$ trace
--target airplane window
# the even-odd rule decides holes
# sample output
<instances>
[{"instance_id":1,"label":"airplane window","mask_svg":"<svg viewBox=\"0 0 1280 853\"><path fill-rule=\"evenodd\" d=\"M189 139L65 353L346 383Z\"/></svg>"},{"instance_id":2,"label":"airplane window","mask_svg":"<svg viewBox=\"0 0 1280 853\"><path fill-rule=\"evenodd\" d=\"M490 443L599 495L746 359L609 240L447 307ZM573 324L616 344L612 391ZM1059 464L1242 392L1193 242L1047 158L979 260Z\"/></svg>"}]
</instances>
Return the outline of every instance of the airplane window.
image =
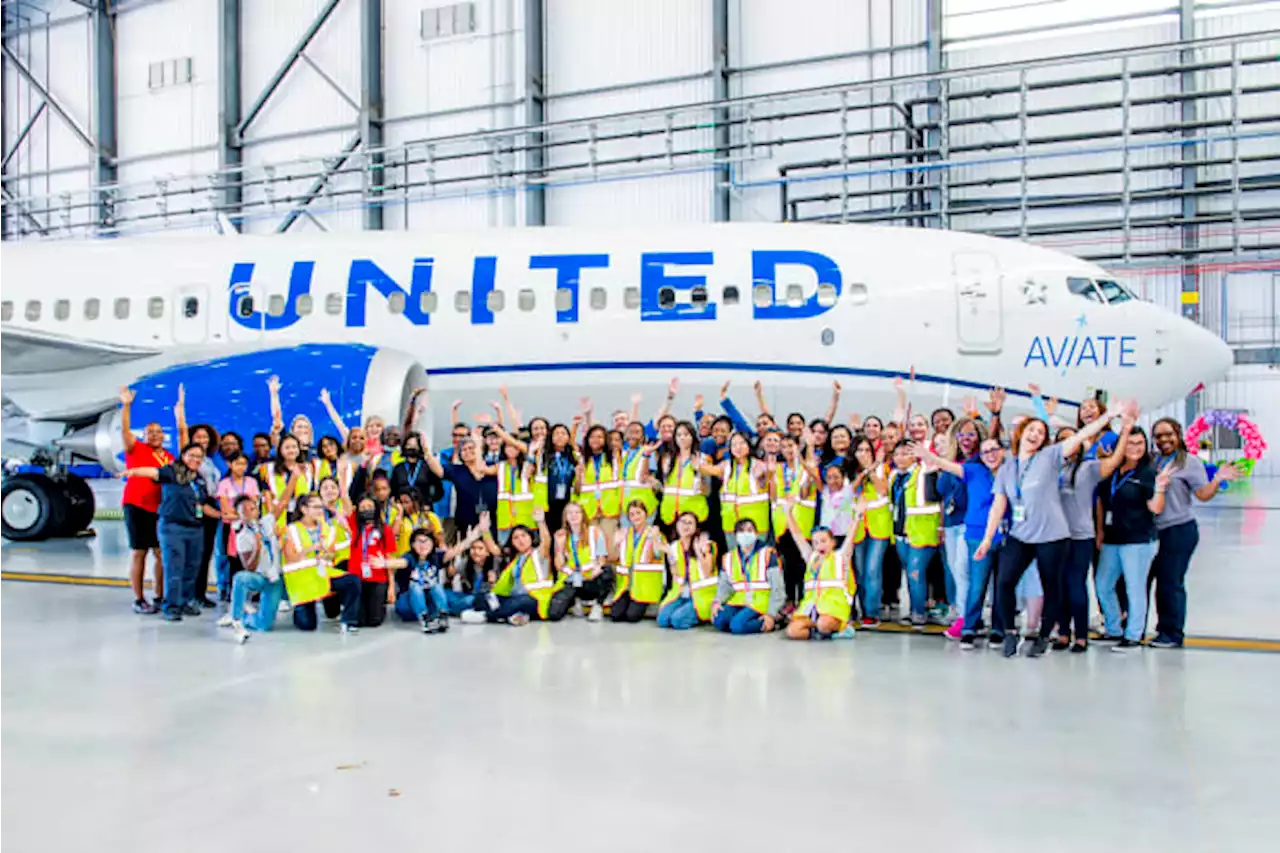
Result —
<instances>
[{"instance_id":1,"label":"airplane window","mask_svg":"<svg viewBox=\"0 0 1280 853\"><path fill-rule=\"evenodd\" d=\"M706 305L708 298L708 291L706 287L702 285L697 285L692 288L691 293L691 300L693 305L701 307Z\"/></svg>"},{"instance_id":2,"label":"airplane window","mask_svg":"<svg viewBox=\"0 0 1280 853\"><path fill-rule=\"evenodd\" d=\"M1068 277L1067 282L1069 290L1074 294L1082 296L1094 302L1104 302L1090 279L1081 277Z\"/></svg>"},{"instance_id":3,"label":"airplane window","mask_svg":"<svg viewBox=\"0 0 1280 853\"><path fill-rule=\"evenodd\" d=\"M1122 285L1113 280L1097 280L1096 285L1102 294L1103 298L1108 304L1129 301L1135 298L1131 292Z\"/></svg>"},{"instance_id":4,"label":"airplane window","mask_svg":"<svg viewBox=\"0 0 1280 853\"><path fill-rule=\"evenodd\" d=\"M857 305L866 304L869 298L868 289L866 285L862 283L851 283L848 287L850 297L850 301Z\"/></svg>"},{"instance_id":5,"label":"airplane window","mask_svg":"<svg viewBox=\"0 0 1280 853\"><path fill-rule=\"evenodd\" d=\"M100 314L100 300L97 298L88 298L84 304L84 318L87 320L97 320Z\"/></svg>"},{"instance_id":6,"label":"airplane window","mask_svg":"<svg viewBox=\"0 0 1280 853\"><path fill-rule=\"evenodd\" d=\"M573 291L567 288L557 288L555 298L555 305L557 312L563 312L572 310L574 298Z\"/></svg>"},{"instance_id":7,"label":"airplane window","mask_svg":"<svg viewBox=\"0 0 1280 853\"><path fill-rule=\"evenodd\" d=\"M405 294L401 291L397 290L390 295L387 300L387 307L390 314L395 315L399 315L404 312L406 300Z\"/></svg>"},{"instance_id":8,"label":"airplane window","mask_svg":"<svg viewBox=\"0 0 1280 853\"><path fill-rule=\"evenodd\" d=\"M151 297L148 301L148 316L152 319L158 319L163 316L164 306L164 299L160 297Z\"/></svg>"},{"instance_id":9,"label":"airplane window","mask_svg":"<svg viewBox=\"0 0 1280 853\"><path fill-rule=\"evenodd\" d=\"M270 316L276 317L280 317L284 315L285 307L284 297L280 294L274 294L269 296L268 305L268 312Z\"/></svg>"},{"instance_id":10,"label":"airplane window","mask_svg":"<svg viewBox=\"0 0 1280 853\"><path fill-rule=\"evenodd\" d=\"M829 308L835 305L837 300L836 290L833 285L827 283L823 283L818 286L818 304L822 307Z\"/></svg>"},{"instance_id":11,"label":"airplane window","mask_svg":"<svg viewBox=\"0 0 1280 853\"><path fill-rule=\"evenodd\" d=\"M674 306L676 301L675 289L671 287L661 287L658 292L658 302L660 308L668 309Z\"/></svg>"},{"instance_id":12,"label":"airplane window","mask_svg":"<svg viewBox=\"0 0 1280 853\"><path fill-rule=\"evenodd\" d=\"M8 322L12 319L14 308L12 301L5 301L0 304L0 321Z\"/></svg>"},{"instance_id":13,"label":"airplane window","mask_svg":"<svg viewBox=\"0 0 1280 853\"><path fill-rule=\"evenodd\" d=\"M753 301L756 307L769 307L773 301L772 289L768 285L762 284L754 285L753 292Z\"/></svg>"},{"instance_id":14,"label":"airplane window","mask_svg":"<svg viewBox=\"0 0 1280 853\"><path fill-rule=\"evenodd\" d=\"M528 312L533 311L536 303L536 299L534 291L528 288L519 290L518 299L518 303L520 311Z\"/></svg>"},{"instance_id":15,"label":"airplane window","mask_svg":"<svg viewBox=\"0 0 1280 853\"><path fill-rule=\"evenodd\" d=\"M31 300L26 303L25 316L28 321L34 322L39 320L41 315L41 303L37 300Z\"/></svg>"},{"instance_id":16,"label":"airplane window","mask_svg":"<svg viewBox=\"0 0 1280 853\"><path fill-rule=\"evenodd\" d=\"M796 308L800 307L804 304L803 290L800 284L788 284L786 292L786 299L788 306Z\"/></svg>"},{"instance_id":17,"label":"airplane window","mask_svg":"<svg viewBox=\"0 0 1280 853\"><path fill-rule=\"evenodd\" d=\"M306 316L312 313L313 307L313 297L309 294L302 294L297 299L295 304L297 312L299 316ZM186 315L191 318L196 314L193 312ZM195 300L188 300L189 304Z\"/></svg>"},{"instance_id":18,"label":"airplane window","mask_svg":"<svg viewBox=\"0 0 1280 853\"><path fill-rule=\"evenodd\" d=\"M640 295L638 287L631 286L624 289L624 307L629 310L634 310L638 308L640 303Z\"/></svg>"},{"instance_id":19,"label":"airplane window","mask_svg":"<svg viewBox=\"0 0 1280 853\"><path fill-rule=\"evenodd\" d=\"M500 290L494 290L489 292L486 299L486 303L489 311L493 313L501 312L505 306L505 299L504 292Z\"/></svg>"},{"instance_id":20,"label":"airplane window","mask_svg":"<svg viewBox=\"0 0 1280 853\"><path fill-rule=\"evenodd\" d=\"M463 290L455 293L455 298L454 302L456 311L460 313L464 313L469 310L471 298L469 290Z\"/></svg>"},{"instance_id":21,"label":"airplane window","mask_svg":"<svg viewBox=\"0 0 1280 853\"><path fill-rule=\"evenodd\" d=\"M593 310L604 310L607 305L607 291L602 287L593 287L590 293L590 303Z\"/></svg>"},{"instance_id":22,"label":"airplane window","mask_svg":"<svg viewBox=\"0 0 1280 853\"><path fill-rule=\"evenodd\" d=\"M248 294L240 295L237 305L237 311L240 317L246 319L252 317L255 310L253 296Z\"/></svg>"},{"instance_id":23,"label":"airplane window","mask_svg":"<svg viewBox=\"0 0 1280 853\"><path fill-rule=\"evenodd\" d=\"M420 295L419 301L420 303L419 308L422 313L429 314L436 311L438 302L437 295L433 292L425 292Z\"/></svg>"},{"instance_id":24,"label":"airplane window","mask_svg":"<svg viewBox=\"0 0 1280 853\"><path fill-rule=\"evenodd\" d=\"M65 299L60 299L55 302L54 311L55 320L64 321L69 319L70 311L70 301Z\"/></svg>"},{"instance_id":25,"label":"airplane window","mask_svg":"<svg viewBox=\"0 0 1280 853\"><path fill-rule=\"evenodd\" d=\"M722 304L727 306L732 305L738 305L740 298L738 287L732 285L724 286L722 297Z\"/></svg>"},{"instance_id":26,"label":"airplane window","mask_svg":"<svg viewBox=\"0 0 1280 853\"><path fill-rule=\"evenodd\" d=\"M130 299L124 297L115 299L114 306L114 315L116 319L125 320L129 318L130 312Z\"/></svg>"},{"instance_id":27,"label":"airplane window","mask_svg":"<svg viewBox=\"0 0 1280 853\"><path fill-rule=\"evenodd\" d=\"M327 314L336 316L342 313L344 298L342 294L334 292L327 294L325 302L325 310Z\"/></svg>"}]
</instances>

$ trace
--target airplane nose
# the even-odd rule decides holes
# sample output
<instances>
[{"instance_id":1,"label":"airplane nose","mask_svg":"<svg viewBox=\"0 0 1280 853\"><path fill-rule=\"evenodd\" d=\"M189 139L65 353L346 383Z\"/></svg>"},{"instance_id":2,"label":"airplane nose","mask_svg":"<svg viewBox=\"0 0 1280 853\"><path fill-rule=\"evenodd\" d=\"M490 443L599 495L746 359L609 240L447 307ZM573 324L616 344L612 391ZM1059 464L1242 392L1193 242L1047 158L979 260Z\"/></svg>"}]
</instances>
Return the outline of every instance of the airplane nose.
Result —
<instances>
[{"instance_id":1,"label":"airplane nose","mask_svg":"<svg viewBox=\"0 0 1280 853\"><path fill-rule=\"evenodd\" d=\"M1234 357L1231 348L1222 338L1205 328L1196 324L1189 323L1192 332L1187 348L1189 358L1184 361L1188 368L1189 392L1201 383L1207 385L1224 377L1234 362Z\"/></svg>"}]
</instances>

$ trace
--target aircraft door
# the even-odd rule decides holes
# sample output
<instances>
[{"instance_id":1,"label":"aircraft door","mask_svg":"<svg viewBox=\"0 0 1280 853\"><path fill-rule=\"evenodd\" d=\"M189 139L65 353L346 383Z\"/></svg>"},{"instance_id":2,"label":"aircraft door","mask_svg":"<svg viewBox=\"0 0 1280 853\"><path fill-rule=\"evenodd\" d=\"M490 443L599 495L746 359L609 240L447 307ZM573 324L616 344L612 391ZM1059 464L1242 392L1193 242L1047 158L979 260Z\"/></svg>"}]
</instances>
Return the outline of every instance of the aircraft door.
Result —
<instances>
[{"instance_id":1,"label":"aircraft door","mask_svg":"<svg viewBox=\"0 0 1280 853\"><path fill-rule=\"evenodd\" d=\"M179 289L175 296L173 306L173 334L175 343L182 344L203 343L207 341L212 323L213 306L210 302L207 288L200 286L187 286Z\"/></svg>"},{"instance_id":2,"label":"aircraft door","mask_svg":"<svg viewBox=\"0 0 1280 853\"><path fill-rule=\"evenodd\" d=\"M1002 284L998 261L994 255L984 252L955 252L953 256L953 286L955 295L957 350L962 353L999 354L1003 345L1003 323Z\"/></svg>"}]
</instances>

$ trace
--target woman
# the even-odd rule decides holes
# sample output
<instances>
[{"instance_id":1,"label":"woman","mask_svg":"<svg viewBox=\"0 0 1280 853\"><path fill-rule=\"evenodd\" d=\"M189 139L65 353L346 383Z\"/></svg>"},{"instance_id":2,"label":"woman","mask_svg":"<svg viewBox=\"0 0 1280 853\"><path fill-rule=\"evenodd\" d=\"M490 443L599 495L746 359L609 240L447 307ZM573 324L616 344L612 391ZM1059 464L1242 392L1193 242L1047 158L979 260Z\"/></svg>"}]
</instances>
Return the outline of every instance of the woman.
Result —
<instances>
[{"instance_id":1,"label":"woman","mask_svg":"<svg viewBox=\"0 0 1280 853\"><path fill-rule=\"evenodd\" d=\"M216 454L219 444L218 432L210 425L202 423L188 428L185 413L185 394L183 385L179 385L177 401L174 408L180 446L195 444L202 448L203 454L199 473L207 495L216 495L221 474L211 457ZM217 552L223 550L218 542L222 524L220 511L206 514L201 518L202 546L199 570L195 579L195 601L206 610L218 606L208 596L209 567Z\"/></svg>"},{"instance_id":2,"label":"woman","mask_svg":"<svg viewBox=\"0 0 1280 853\"><path fill-rule=\"evenodd\" d=\"M884 557L893 537L893 519L889 496L890 492L882 459L878 458L872 441L868 436L857 440L854 446L853 459L858 472L854 482L855 505L861 503L865 508L854 526L851 538L854 544L857 600L862 614L862 627L872 628L879 626L883 585Z\"/></svg>"},{"instance_id":3,"label":"woman","mask_svg":"<svg viewBox=\"0 0 1280 853\"><path fill-rule=\"evenodd\" d=\"M621 466L618 457L609 452L607 430L597 423L588 429L582 447L582 454L578 461L576 477L578 488L575 500L584 511L588 523L598 527L606 537L611 538L617 532L620 509L620 480L618 474Z\"/></svg>"},{"instance_id":4,"label":"woman","mask_svg":"<svg viewBox=\"0 0 1280 853\"><path fill-rule=\"evenodd\" d=\"M964 520L967 508L967 492L962 477L948 470L944 470L938 475L937 486L943 505L942 528L943 557L948 581L947 593L951 606L949 616L950 624L944 633L950 639L960 639L963 631L963 616L968 590L968 561L964 538ZM966 416L958 421L951 421L951 430L935 436L934 441L938 456L959 464L975 461L982 441L986 436L986 425L974 418ZM947 421L946 409L935 411L935 420Z\"/></svg>"},{"instance_id":5,"label":"woman","mask_svg":"<svg viewBox=\"0 0 1280 853\"><path fill-rule=\"evenodd\" d=\"M1141 646L1146 624L1147 581L1157 545L1155 519L1165 508L1165 497L1171 478L1171 466L1158 472L1150 460L1147 436L1141 427L1132 427L1113 455L1123 457L1120 465L1103 483L1100 493L1104 521L1101 536L1102 541L1096 582L1099 602L1104 618L1106 635L1115 636L1121 632L1121 613L1115 590L1117 580L1123 574L1129 594L1127 619L1123 628L1123 637L1111 650L1122 653Z\"/></svg>"},{"instance_id":6,"label":"woman","mask_svg":"<svg viewBox=\"0 0 1280 853\"><path fill-rule=\"evenodd\" d=\"M821 419L815 419L809 422L809 429L813 437L812 443L815 453L821 458L827 453L827 449L829 433L829 427L828 422Z\"/></svg>"},{"instance_id":7,"label":"woman","mask_svg":"<svg viewBox=\"0 0 1280 853\"><path fill-rule=\"evenodd\" d=\"M863 421L862 426L864 436L871 442L874 450L878 453L881 446L882 434L884 426L882 421L878 416L870 415Z\"/></svg>"},{"instance_id":8,"label":"woman","mask_svg":"<svg viewBox=\"0 0 1280 853\"><path fill-rule=\"evenodd\" d=\"M203 550L203 518L207 515L220 516L220 507L208 491L200 470L204 457L204 449L198 444L190 443L183 448L178 459L160 468L146 467L129 469L123 472L122 477L143 477L159 482L162 491L158 515L158 532L165 572L163 619L172 622L181 621L184 615L199 616L203 609L197 601L196 579L200 568Z\"/></svg>"},{"instance_id":9,"label":"woman","mask_svg":"<svg viewBox=\"0 0 1280 853\"><path fill-rule=\"evenodd\" d=\"M247 497L258 503L260 494L257 482L248 475L249 460L243 453L231 452L226 459L228 468L227 473L218 484L216 495L218 499L222 524L220 535L223 537L222 550L224 554L229 553L227 547L232 525L241 520L241 515L237 509L237 503L241 497ZM230 602L231 590L237 565L229 558L227 574L218 577L219 598L226 602Z\"/></svg>"},{"instance_id":10,"label":"woman","mask_svg":"<svg viewBox=\"0 0 1280 853\"><path fill-rule=\"evenodd\" d=\"M670 589L660 603L657 619L657 627L678 630L686 630L711 620L711 612L716 598L717 576L716 548L707 535L701 532L697 516L685 510L676 520L673 540L665 549L671 580Z\"/></svg>"},{"instance_id":11,"label":"woman","mask_svg":"<svg viewBox=\"0 0 1280 853\"><path fill-rule=\"evenodd\" d=\"M660 516L663 525L672 526L679 514L685 511L692 512L700 523L706 522L708 515L708 504L700 475L706 466L703 455L696 450L696 433L691 423L681 421L674 426L671 444L664 444L659 451L658 464L658 476L662 485Z\"/></svg>"},{"instance_id":12,"label":"woman","mask_svg":"<svg viewBox=\"0 0 1280 853\"><path fill-rule=\"evenodd\" d=\"M832 427L829 433L827 451L823 458L823 466L826 467L833 464L846 467L853 441L852 431L844 425L837 425Z\"/></svg>"},{"instance_id":13,"label":"woman","mask_svg":"<svg viewBox=\"0 0 1280 853\"><path fill-rule=\"evenodd\" d=\"M1037 418L1028 418L1018 425L1013 436L1014 458L1002 467L997 477L986 531L974 555L978 560L986 556L1007 509L1011 508L1012 525L1006 542L1000 552L996 585L996 614L993 618L993 631L1003 634L1003 654L1010 658L1018 652L1018 636L1014 630L1015 588L1032 560L1036 561L1041 580L1046 592L1046 611L1029 655L1037 658L1047 651L1050 632L1060 617L1058 612L1069 540L1069 530L1058 490L1058 479L1065 459L1107 427L1105 420L1099 419L1059 444L1048 444L1048 424Z\"/></svg>"},{"instance_id":14,"label":"woman","mask_svg":"<svg viewBox=\"0 0 1280 853\"><path fill-rule=\"evenodd\" d=\"M788 507L792 507L791 512L803 538L807 538L814 525L819 477L817 473L816 458L810 449L807 460L801 458L800 448L807 435L810 439L806 444L812 444L811 435L806 432L799 439L789 434L783 437L780 444L781 460L773 464L769 481L772 526L775 532L789 602L796 603L801 598L804 573L804 559L798 546L798 541L790 531L788 524Z\"/></svg>"},{"instance_id":15,"label":"woman","mask_svg":"<svg viewBox=\"0 0 1280 853\"><path fill-rule=\"evenodd\" d=\"M553 580L553 573L549 566L549 552L551 537L546 525L546 513L539 508L535 513L539 536L535 543L533 531L520 525L512 531L510 542L511 555L488 595L483 599L477 598L477 605L484 610L486 620L492 623L504 622L517 627L525 625L535 616L545 619L553 596L561 585Z\"/></svg>"},{"instance_id":16,"label":"woman","mask_svg":"<svg viewBox=\"0 0 1280 853\"><path fill-rule=\"evenodd\" d=\"M930 426L929 422L923 414L917 413L911 416L907 424L907 438L916 445L926 444L929 440Z\"/></svg>"},{"instance_id":17,"label":"woman","mask_svg":"<svg viewBox=\"0 0 1280 853\"><path fill-rule=\"evenodd\" d=\"M501 548L491 535L489 515L482 516L479 524L470 530L465 538L471 544L459 554L449 572L450 586L449 596L467 596L474 602L477 610L472 610L470 605L461 609L462 622L485 622L482 601L498 578L501 553Z\"/></svg>"},{"instance_id":18,"label":"woman","mask_svg":"<svg viewBox=\"0 0 1280 853\"><path fill-rule=\"evenodd\" d=\"M1183 646L1186 611L1185 577L1199 540L1198 527L1192 515L1192 495L1200 502L1207 502L1219 493L1222 484L1236 480L1241 472L1231 463L1220 466L1210 480L1203 461L1189 453L1183 437L1181 425L1173 418L1162 418L1153 425L1152 432L1160 468L1169 470L1170 478L1164 510L1154 518L1159 545L1152 567L1157 614L1156 635L1150 644L1155 648L1179 648Z\"/></svg>"},{"instance_id":19,"label":"woman","mask_svg":"<svg viewBox=\"0 0 1280 853\"><path fill-rule=\"evenodd\" d=\"M837 549L835 536L829 530L821 527L813 529L812 544L805 540L795 522L793 514L788 512L789 530L796 541L806 562L804 594L786 630L787 637L796 640L807 640L817 636L825 640L844 632L852 616L852 601L856 588L851 562L854 544L851 536Z\"/></svg>"},{"instance_id":20,"label":"woman","mask_svg":"<svg viewBox=\"0 0 1280 853\"><path fill-rule=\"evenodd\" d=\"M323 503L318 495L308 494L297 500L299 519L287 526L283 543L284 577L287 594L293 606L293 623L300 631L315 631L318 623L314 602L324 599L326 612L341 616L341 633L354 634L358 631L362 580L345 570L337 561L338 527L325 521ZM373 515L372 500L364 499L358 506L358 516Z\"/></svg>"},{"instance_id":21,"label":"woman","mask_svg":"<svg viewBox=\"0 0 1280 853\"><path fill-rule=\"evenodd\" d=\"M1073 455L1064 458L1066 466L1060 478L1059 490L1068 525L1070 539L1064 574L1064 600L1058 606L1060 618L1055 649L1082 653L1087 651L1089 631L1089 595L1087 585L1088 572L1095 553L1095 507L1099 483L1109 479L1122 462L1123 454L1113 453L1100 459L1085 459L1084 449L1078 449ZM1116 446L1125 447L1138 413L1136 405L1130 403L1122 411L1122 427ZM1060 443L1077 431L1073 428L1066 427L1058 431L1055 440Z\"/></svg>"},{"instance_id":22,"label":"woman","mask_svg":"<svg viewBox=\"0 0 1280 853\"><path fill-rule=\"evenodd\" d=\"M906 573L910 603L910 623L915 631L923 631L927 621L927 567L937 551L941 537L941 508L933 481L935 477L918 455L929 452L926 444L905 441L895 446L893 455L894 469L889 477L890 506L892 514L895 550Z\"/></svg>"},{"instance_id":23,"label":"woman","mask_svg":"<svg viewBox=\"0 0 1280 853\"><path fill-rule=\"evenodd\" d=\"M736 432L730 436L728 457L721 463L714 465L703 465L701 471L704 475L718 478L723 482L720 491L721 515L721 527L727 539L732 534L740 520L749 519L758 531L768 531L769 521L769 492L765 480L766 472L764 464L759 459L753 459L750 439L744 432Z\"/></svg>"},{"instance_id":24,"label":"woman","mask_svg":"<svg viewBox=\"0 0 1280 853\"><path fill-rule=\"evenodd\" d=\"M557 528L562 526L564 509L570 501L574 489L577 460L572 444L571 434L568 427L563 424L557 424L549 430L547 441L538 445L544 449L539 463L534 489L536 507L544 510L549 524Z\"/></svg>"},{"instance_id":25,"label":"woman","mask_svg":"<svg viewBox=\"0 0 1280 853\"><path fill-rule=\"evenodd\" d=\"M535 474L534 465L526 455L525 445L517 440L504 441L502 460L498 464L497 518L498 544L506 544L513 529L517 526L532 528L535 524L533 516L535 501L533 482ZM541 445L529 445L529 455L536 458Z\"/></svg>"},{"instance_id":26,"label":"woman","mask_svg":"<svg viewBox=\"0 0 1280 853\"><path fill-rule=\"evenodd\" d=\"M554 563L561 585L552 597L546 617L547 621L560 622L572 610L574 616L582 617L586 608L588 621L599 622L603 617L603 603L611 587L611 575L605 563L609 555L605 534L600 527L590 522L581 504L573 503L564 508L563 526L555 535L553 552Z\"/></svg>"},{"instance_id":27,"label":"woman","mask_svg":"<svg viewBox=\"0 0 1280 853\"><path fill-rule=\"evenodd\" d=\"M620 461L620 477L622 481L621 498L621 506L628 506L634 501L639 500L646 506L648 519L652 524L659 502L654 492L653 465L653 453L658 447L657 443L646 445L644 427L636 420L627 425L625 432L625 443L618 457ZM629 523L624 515L623 520Z\"/></svg>"},{"instance_id":28,"label":"woman","mask_svg":"<svg viewBox=\"0 0 1280 853\"><path fill-rule=\"evenodd\" d=\"M738 634L771 633L777 626L785 600L785 587L775 550L764 543L754 522L749 518L742 518L733 532L732 546L724 556L717 586L716 600L712 607L712 623L719 631Z\"/></svg>"},{"instance_id":29,"label":"woman","mask_svg":"<svg viewBox=\"0 0 1280 853\"><path fill-rule=\"evenodd\" d=\"M1109 418L1104 417L1107 411L1106 404L1096 397L1083 400L1078 408L1076 429L1079 430L1099 420L1109 423ZM1118 444L1117 437L1108 426L1097 436L1096 440L1091 440L1085 444L1085 459L1093 459L1112 453Z\"/></svg>"},{"instance_id":30,"label":"woman","mask_svg":"<svg viewBox=\"0 0 1280 853\"><path fill-rule=\"evenodd\" d=\"M649 524L647 511L643 502L635 501L627 507L629 529L617 531L615 538L615 551L619 558L615 579L614 593L610 601L612 621L616 623L636 623L643 618L649 605L659 603L664 590L665 568L661 555L666 547L661 531Z\"/></svg>"}]
</instances>

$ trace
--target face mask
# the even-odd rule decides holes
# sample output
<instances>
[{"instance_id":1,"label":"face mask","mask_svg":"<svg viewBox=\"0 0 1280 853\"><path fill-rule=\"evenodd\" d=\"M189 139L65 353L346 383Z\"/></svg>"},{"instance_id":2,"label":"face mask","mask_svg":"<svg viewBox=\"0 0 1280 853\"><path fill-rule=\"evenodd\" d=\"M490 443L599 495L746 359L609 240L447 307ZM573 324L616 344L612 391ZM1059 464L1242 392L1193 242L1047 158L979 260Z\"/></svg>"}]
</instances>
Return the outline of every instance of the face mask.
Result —
<instances>
[{"instance_id":1,"label":"face mask","mask_svg":"<svg viewBox=\"0 0 1280 853\"><path fill-rule=\"evenodd\" d=\"M372 523L375 519L376 515L376 511L366 510L360 510L357 517L360 522L366 524Z\"/></svg>"},{"instance_id":2,"label":"face mask","mask_svg":"<svg viewBox=\"0 0 1280 853\"><path fill-rule=\"evenodd\" d=\"M417 460L422 455L419 449L415 447L411 447L403 449L403 455L406 459L413 460Z\"/></svg>"},{"instance_id":3,"label":"face mask","mask_svg":"<svg viewBox=\"0 0 1280 853\"><path fill-rule=\"evenodd\" d=\"M736 545L741 549L746 550L752 548L758 539L754 533L744 531L735 534Z\"/></svg>"}]
</instances>

